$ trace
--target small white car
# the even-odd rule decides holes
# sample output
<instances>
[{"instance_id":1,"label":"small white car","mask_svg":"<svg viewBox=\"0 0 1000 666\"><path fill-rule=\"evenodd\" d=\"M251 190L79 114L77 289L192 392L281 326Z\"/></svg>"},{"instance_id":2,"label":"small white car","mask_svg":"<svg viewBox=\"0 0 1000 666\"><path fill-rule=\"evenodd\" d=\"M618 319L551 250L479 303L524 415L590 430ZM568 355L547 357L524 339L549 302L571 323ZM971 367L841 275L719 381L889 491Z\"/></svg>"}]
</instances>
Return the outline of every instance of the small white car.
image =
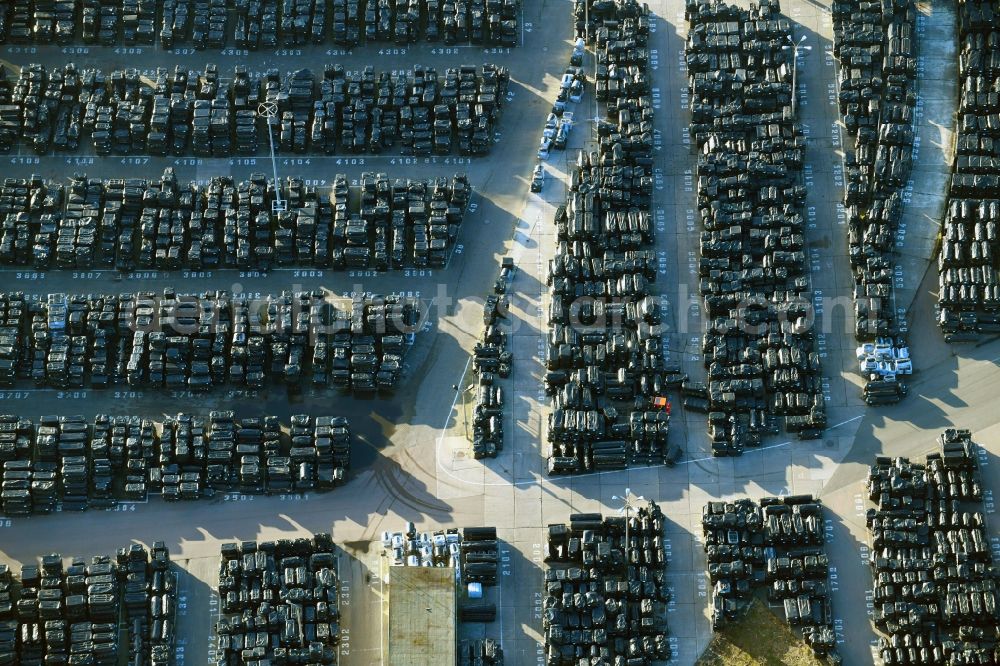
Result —
<instances>
[{"instance_id":1,"label":"small white car","mask_svg":"<svg viewBox=\"0 0 1000 666\"><path fill-rule=\"evenodd\" d=\"M550 139L554 137L558 129L559 122L558 118L554 113L550 113L546 121L543 131L543 136Z\"/></svg>"},{"instance_id":2,"label":"small white car","mask_svg":"<svg viewBox=\"0 0 1000 666\"><path fill-rule=\"evenodd\" d=\"M547 160L549 157L551 145L551 140L548 138L543 136L541 139L538 150L537 157L542 160Z\"/></svg>"},{"instance_id":3,"label":"small white car","mask_svg":"<svg viewBox=\"0 0 1000 666\"><path fill-rule=\"evenodd\" d=\"M573 127L572 122L567 122L564 118L560 124L560 131L565 132L568 136Z\"/></svg>"},{"instance_id":4,"label":"small white car","mask_svg":"<svg viewBox=\"0 0 1000 666\"><path fill-rule=\"evenodd\" d=\"M567 130L572 129L574 122L574 112L570 111L565 111L562 116L561 120L562 124L567 127Z\"/></svg>"},{"instance_id":5,"label":"small white car","mask_svg":"<svg viewBox=\"0 0 1000 666\"><path fill-rule=\"evenodd\" d=\"M553 105L552 110L553 113L562 114L565 110L568 97L568 91L564 89L561 89Z\"/></svg>"},{"instance_id":6,"label":"small white car","mask_svg":"<svg viewBox=\"0 0 1000 666\"><path fill-rule=\"evenodd\" d=\"M891 338L877 337L875 344L875 354L878 356L892 356L892 348L893 346Z\"/></svg>"},{"instance_id":7,"label":"small white car","mask_svg":"<svg viewBox=\"0 0 1000 666\"><path fill-rule=\"evenodd\" d=\"M553 139L553 148L559 149L561 150L566 148L568 137L568 131L562 124Z\"/></svg>"},{"instance_id":8,"label":"small white car","mask_svg":"<svg viewBox=\"0 0 1000 666\"><path fill-rule=\"evenodd\" d=\"M569 90L573 84L576 79L572 74L567 73L562 76L560 87L565 90Z\"/></svg>"},{"instance_id":9,"label":"small white car","mask_svg":"<svg viewBox=\"0 0 1000 666\"><path fill-rule=\"evenodd\" d=\"M534 167L530 184L530 192L541 192L543 188L545 179L545 173L541 164L539 164Z\"/></svg>"},{"instance_id":10,"label":"small white car","mask_svg":"<svg viewBox=\"0 0 1000 666\"><path fill-rule=\"evenodd\" d=\"M569 90L569 98L572 103L581 103L584 92L584 87L582 82L578 80L574 80Z\"/></svg>"}]
</instances>

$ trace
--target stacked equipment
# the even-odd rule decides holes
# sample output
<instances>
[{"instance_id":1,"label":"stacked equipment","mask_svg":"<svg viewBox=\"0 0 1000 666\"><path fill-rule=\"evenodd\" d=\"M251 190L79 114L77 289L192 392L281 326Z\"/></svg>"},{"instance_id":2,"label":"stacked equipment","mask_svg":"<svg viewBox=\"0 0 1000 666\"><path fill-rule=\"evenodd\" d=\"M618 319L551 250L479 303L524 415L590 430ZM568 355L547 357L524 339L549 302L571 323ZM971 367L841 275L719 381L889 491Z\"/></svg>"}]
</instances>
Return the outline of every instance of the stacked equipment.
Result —
<instances>
[{"instance_id":1,"label":"stacked equipment","mask_svg":"<svg viewBox=\"0 0 1000 666\"><path fill-rule=\"evenodd\" d=\"M820 502L811 496L789 496L783 498L765 497L758 503L748 499L740 499L730 503L710 502L703 509L702 527L712 589L712 610L713 630L719 630L726 622L738 619L750 602L755 588L766 585L769 603L782 603L787 623L799 629L803 639L818 657L836 653L829 585L829 560L824 551L825 532Z\"/></svg>"},{"instance_id":2,"label":"stacked equipment","mask_svg":"<svg viewBox=\"0 0 1000 666\"><path fill-rule=\"evenodd\" d=\"M601 514L572 514L569 524L549 524L545 560L551 565L545 573L544 607L545 661L546 666L574 666L581 663L624 663L645 665L671 659L672 651L666 632L666 606L670 597L665 579L666 559L663 541L663 515L654 501L628 517L628 538L626 543L626 517L602 518Z\"/></svg>"},{"instance_id":3,"label":"stacked equipment","mask_svg":"<svg viewBox=\"0 0 1000 666\"><path fill-rule=\"evenodd\" d=\"M42 416L38 428L29 420L8 415L0 416L0 435L12 433L15 446L1 459L3 470L0 509L7 516L49 513L58 505L64 510L113 507L120 499L144 501L150 492L160 494L166 501L195 500L217 493L274 494L328 490L345 483L349 469L351 436L347 419L340 417L294 415L286 429L275 415L237 419L231 411L212 411L207 418L180 413L158 424L140 417L99 415L89 424L81 417ZM51 461L55 453L72 447L72 455L64 456L61 465Z\"/></svg>"},{"instance_id":4,"label":"stacked equipment","mask_svg":"<svg viewBox=\"0 0 1000 666\"><path fill-rule=\"evenodd\" d=\"M473 450L475 458L496 457L503 447L503 422L504 392L497 378L506 378L510 376L513 358L507 346L507 334L499 320L505 319L509 310L509 301L506 295L507 284L513 269L512 259L504 258L501 273L494 286L494 294L488 297L484 305L484 330L480 341L475 344L473 359L473 370L478 379L475 389L475 404L473 422Z\"/></svg>"},{"instance_id":5,"label":"stacked equipment","mask_svg":"<svg viewBox=\"0 0 1000 666\"><path fill-rule=\"evenodd\" d=\"M429 533L428 532L418 533L414 524L410 521L402 532L382 532L382 542L383 554L391 560L393 566L451 567L460 570L462 565L460 553L461 534L458 528L450 528Z\"/></svg>"},{"instance_id":6,"label":"stacked equipment","mask_svg":"<svg viewBox=\"0 0 1000 666\"><path fill-rule=\"evenodd\" d=\"M746 10L719 2L700 3L690 0L685 10L690 26L685 54L689 76L691 131L698 150L697 172L698 212L703 229L700 241L700 287L708 322L701 348L709 381L699 406L708 411L713 455L739 455L747 446L757 446L772 417L784 418L785 430L813 438L827 425L820 358L816 346L810 301L811 291L804 249L806 191L801 176L806 136L792 114L792 49L782 50L792 31L777 2L767 0Z\"/></svg>"},{"instance_id":7,"label":"stacked equipment","mask_svg":"<svg viewBox=\"0 0 1000 666\"><path fill-rule=\"evenodd\" d=\"M60 554L51 554L40 558L40 564L23 565L17 583L6 565L0 566L0 663L27 666L61 663L117 666L127 652L128 663L155 666L170 666L174 658L176 602L176 574L170 570L169 551L158 541L150 552L138 543L119 550L116 557L94 556L88 564L83 558L73 558L66 567ZM128 645L119 645L119 631L123 620L128 630Z\"/></svg>"},{"instance_id":8,"label":"stacked equipment","mask_svg":"<svg viewBox=\"0 0 1000 666\"><path fill-rule=\"evenodd\" d=\"M153 45L157 37L163 49L190 44L197 49L220 49L228 44L247 49L320 45L330 41L343 47L384 42L405 45L421 41L434 42L441 40L448 45L464 42L479 45L517 46L521 8L520 0L473 0L443 3L439 0L163 0L5 0L0 3L0 44L58 44L65 47L78 41L105 46L124 45ZM228 21L229 13L235 13L235 22Z\"/></svg>"},{"instance_id":9,"label":"stacked equipment","mask_svg":"<svg viewBox=\"0 0 1000 666\"><path fill-rule=\"evenodd\" d=\"M352 197L346 176L338 173L328 191L308 184L301 178L286 178L276 191L274 183L262 174L251 174L249 180L239 182L230 177L214 177L205 185L180 182L169 166L159 179L89 179L84 175L73 176L66 187L42 181L37 175L27 179L7 178L0 188L0 264L62 270L101 269L128 271L136 269L207 270L226 268L265 270L281 267L395 270L407 267L443 267L453 249L470 200L471 188L465 173L428 180L390 179L385 173L362 173L360 198ZM0 384L10 375L9 348L2 344L9 329L0 327ZM279 196L285 210L277 213L273 207Z\"/></svg>"},{"instance_id":10,"label":"stacked equipment","mask_svg":"<svg viewBox=\"0 0 1000 666\"><path fill-rule=\"evenodd\" d=\"M362 395L392 392L402 375L402 360L419 322L418 301L410 297L358 295L348 303L349 310L330 301L322 290L263 296L252 300L220 291L182 296L167 288L160 297L151 292L80 296L51 293L45 302L34 302L20 319L18 378L54 388L106 388L110 385L202 391L228 384L259 390L269 384L299 388L309 379L315 387L333 386Z\"/></svg>"},{"instance_id":11,"label":"stacked equipment","mask_svg":"<svg viewBox=\"0 0 1000 666\"><path fill-rule=\"evenodd\" d=\"M864 377L863 397L869 405L899 402L908 389L898 377L913 372L907 343L905 313L896 310L894 288L896 276L895 251L902 243L897 234L903 213L904 191L911 172L914 146L913 116L917 102L916 89L917 56L916 11L913 0L896 0L879 4L853 0L834 2L834 52L840 63L839 107L846 129L855 140L854 151L845 159L846 179L844 206L847 220L855 298L856 340L863 345L888 341L891 351L876 358L859 352L859 371Z\"/></svg>"},{"instance_id":12,"label":"stacked equipment","mask_svg":"<svg viewBox=\"0 0 1000 666\"><path fill-rule=\"evenodd\" d=\"M488 154L509 84L509 70L492 64L446 69L443 73L418 65L405 72L377 72L370 64L361 71L348 72L341 63L326 65L320 75L301 68L282 78L276 70L251 76L244 66L236 66L231 77L221 76L217 65L207 64L204 71L158 68L154 76L145 77L136 69L105 71L68 64L60 68L31 64L22 69L17 80L0 88L0 149L9 151L20 145L42 155L52 151L73 153L90 143L97 154L220 157L257 154L268 146L267 121L272 123L276 152L299 154L377 154L397 145L403 155L449 154L456 145L463 156ZM261 103L274 103L278 116L268 121L258 113Z\"/></svg>"},{"instance_id":13,"label":"stacked equipment","mask_svg":"<svg viewBox=\"0 0 1000 666\"><path fill-rule=\"evenodd\" d=\"M558 207L554 217L558 243L547 273L550 298L545 386L553 401L546 434L550 445L548 472L554 474L623 469L630 463L662 462L666 453L667 417L652 430L632 430L629 409L648 410L654 398L666 394L672 372L667 368L659 327L664 313L661 299L650 294L657 272L651 206L653 187L653 103L649 62L649 8L634 1L593 3L588 10L582 0L576 3L575 16L588 12L596 24L590 34L597 61L595 91L604 120L598 124L599 146L595 152L579 152L565 204Z\"/></svg>"},{"instance_id":14,"label":"stacked equipment","mask_svg":"<svg viewBox=\"0 0 1000 666\"><path fill-rule=\"evenodd\" d=\"M463 584L474 582L480 583L484 586L495 586L497 581L499 562L499 544L495 527L470 527L462 529L462 540L460 544L462 559L461 575Z\"/></svg>"},{"instance_id":15,"label":"stacked equipment","mask_svg":"<svg viewBox=\"0 0 1000 666\"><path fill-rule=\"evenodd\" d=\"M218 591L220 598L222 615L216 625L217 645L215 665L220 666L238 666L264 663L287 664L336 664L340 634L339 627L340 613L338 591L337 560L329 534L316 534L312 538L284 539L272 542L248 541L222 544Z\"/></svg>"},{"instance_id":16,"label":"stacked equipment","mask_svg":"<svg viewBox=\"0 0 1000 666\"><path fill-rule=\"evenodd\" d=\"M997 642L1000 614L997 607L997 570L994 563L982 503L984 497L978 460L979 450L967 429L947 429L938 437L940 451L927 455L923 464L904 458L877 457L866 481L869 499L877 505L865 515L870 537L869 563L873 580L873 621L882 634L878 641L878 654L884 664L983 664L1000 662L1000 646Z\"/></svg>"},{"instance_id":17,"label":"stacked equipment","mask_svg":"<svg viewBox=\"0 0 1000 666\"><path fill-rule=\"evenodd\" d=\"M503 666L503 652L498 642L489 638L461 642L459 646L459 661L458 666Z\"/></svg>"},{"instance_id":18,"label":"stacked equipment","mask_svg":"<svg viewBox=\"0 0 1000 666\"><path fill-rule=\"evenodd\" d=\"M938 259L939 283L939 305L938 322L948 342L969 342L977 340L980 335L1000 333L1000 283L997 276L998 225L1000 221L1000 121L1000 31L997 23L1000 10L995 3L984 0L963 0L957 4L958 11L961 90L958 112L959 128L941 250Z\"/></svg>"}]
</instances>

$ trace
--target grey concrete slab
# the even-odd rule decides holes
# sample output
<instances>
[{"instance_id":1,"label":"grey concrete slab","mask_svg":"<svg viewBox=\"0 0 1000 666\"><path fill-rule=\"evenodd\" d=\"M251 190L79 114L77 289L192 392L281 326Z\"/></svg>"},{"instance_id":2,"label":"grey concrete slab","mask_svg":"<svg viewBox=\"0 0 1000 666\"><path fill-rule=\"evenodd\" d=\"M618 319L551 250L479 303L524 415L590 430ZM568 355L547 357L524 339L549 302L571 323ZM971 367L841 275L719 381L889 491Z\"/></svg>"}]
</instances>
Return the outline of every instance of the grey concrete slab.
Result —
<instances>
[{"instance_id":1,"label":"grey concrete slab","mask_svg":"<svg viewBox=\"0 0 1000 666\"><path fill-rule=\"evenodd\" d=\"M897 281L896 296L899 307L908 309L925 274L920 265L932 259L937 248L936 241L947 204L947 193L954 156L954 145L959 84L956 39L957 31L954 7L945 2L918 2L917 36L919 48L917 89L918 101L914 119L915 136L912 173L904 197L905 208L897 237L897 247L903 254L899 263L903 275Z\"/></svg>"}]
</instances>

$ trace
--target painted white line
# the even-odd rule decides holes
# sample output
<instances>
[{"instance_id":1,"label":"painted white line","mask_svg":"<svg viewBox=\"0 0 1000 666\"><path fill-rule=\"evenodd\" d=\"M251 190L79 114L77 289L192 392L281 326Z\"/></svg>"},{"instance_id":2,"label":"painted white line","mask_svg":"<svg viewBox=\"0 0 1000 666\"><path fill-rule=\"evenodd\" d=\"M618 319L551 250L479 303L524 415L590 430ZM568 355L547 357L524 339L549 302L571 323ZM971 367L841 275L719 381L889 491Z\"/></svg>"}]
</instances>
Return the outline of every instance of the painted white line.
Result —
<instances>
[{"instance_id":1,"label":"painted white line","mask_svg":"<svg viewBox=\"0 0 1000 666\"><path fill-rule=\"evenodd\" d=\"M745 450L742 455L746 455L772 449L788 446L792 442L786 441L781 443L772 445ZM675 463L678 465L688 464L708 461L713 460L717 460L721 457L715 456L711 456L701 458L686 460ZM657 465L651 467L659 467L664 465Z\"/></svg>"},{"instance_id":2,"label":"painted white line","mask_svg":"<svg viewBox=\"0 0 1000 666\"><path fill-rule=\"evenodd\" d=\"M499 634L499 643L501 650L503 646L503 618L502 595L502 580L503 576L501 575L498 579L497 585L498 595L498 602Z\"/></svg>"},{"instance_id":3,"label":"painted white line","mask_svg":"<svg viewBox=\"0 0 1000 666\"><path fill-rule=\"evenodd\" d=\"M523 47L525 42L525 31L524 12L524 8L522 3L520 10L520 16L521 38L521 42L520 46Z\"/></svg>"},{"instance_id":4,"label":"painted white line","mask_svg":"<svg viewBox=\"0 0 1000 666\"><path fill-rule=\"evenodd\" d=\"M827 430L832 430L852 422L859 420L865 416L864 414L857 416L847 420L843 421L828 428Z\"/></svg>"}]
</instances>

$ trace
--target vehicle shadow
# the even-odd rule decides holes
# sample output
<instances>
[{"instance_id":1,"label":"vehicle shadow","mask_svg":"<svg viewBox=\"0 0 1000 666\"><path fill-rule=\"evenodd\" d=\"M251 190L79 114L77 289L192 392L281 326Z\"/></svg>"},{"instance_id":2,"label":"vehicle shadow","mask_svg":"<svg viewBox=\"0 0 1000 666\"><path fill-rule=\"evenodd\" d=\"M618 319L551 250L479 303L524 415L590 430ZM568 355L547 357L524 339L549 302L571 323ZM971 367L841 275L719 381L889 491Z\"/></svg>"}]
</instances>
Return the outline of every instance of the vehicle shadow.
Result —
<instances>
[{"instance_id":1,"label":"vehicle shadow","mask_svg":"<svg viewBox=\"0 0 1000 666\"><path fill-rule=\"evenodd\" d=\"M830 575L831 597L835 631L838 635L838 649L845 663L865 663L871 660L870 643L863 640L842 640L848 638L873 637L874 630L868 612L862 612L862 601L868 603L866 594L871 582L871 572L864 559L867 550L861 550L866 544L857 539L854 532L841 515L827 508L825 512L827 535L825 549L831 563ZM864 516L855 518L864 530Z\"/></svg>"}]
</instances>

